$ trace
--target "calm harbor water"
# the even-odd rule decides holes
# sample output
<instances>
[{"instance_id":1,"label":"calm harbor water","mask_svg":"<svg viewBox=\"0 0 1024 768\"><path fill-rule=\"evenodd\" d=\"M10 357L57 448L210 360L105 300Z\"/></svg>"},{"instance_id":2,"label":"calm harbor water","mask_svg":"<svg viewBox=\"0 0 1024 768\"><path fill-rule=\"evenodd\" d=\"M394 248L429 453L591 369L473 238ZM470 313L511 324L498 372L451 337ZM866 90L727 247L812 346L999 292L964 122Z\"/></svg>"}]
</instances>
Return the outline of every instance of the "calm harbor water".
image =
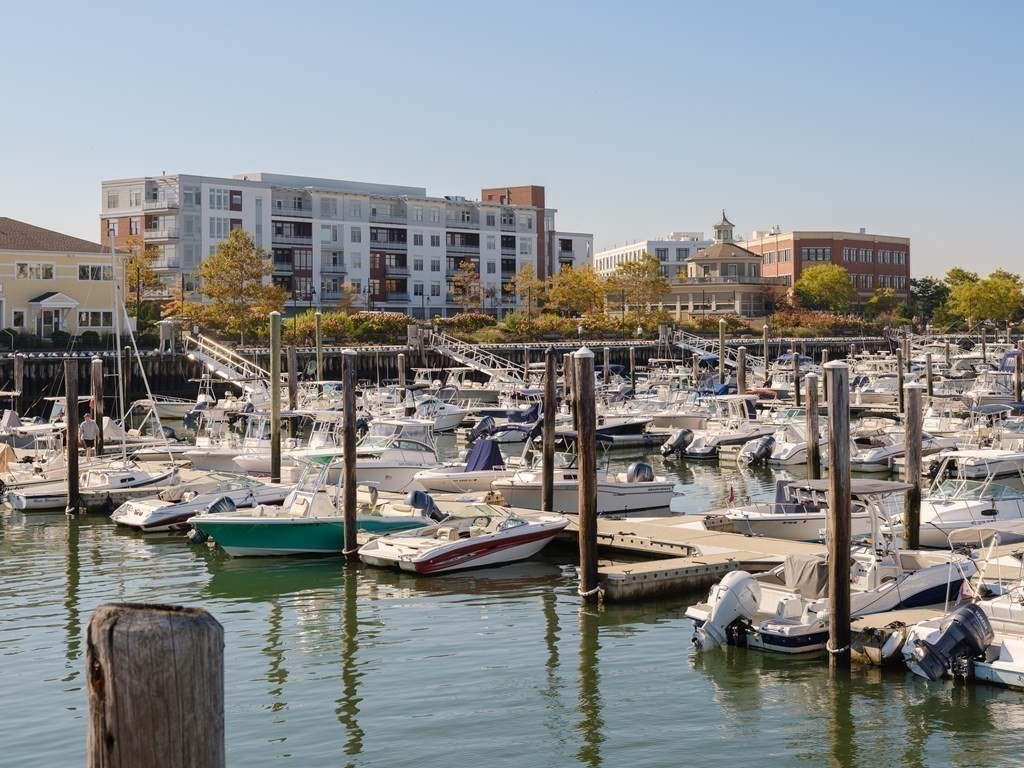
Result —
<instances>
[{"instance_id":1,"label":"calm harbor water","mask_svg":"<svg viewBox=\"0 0 1024 768\"><path fill-rule=\"evenodd\" d=\"M0 516L0 729L4 766L77 766L85 760L84 627L96 605L111 601L165 602L206 607L224 626L228 765L365 766L667 766L681 764L734 767L738 761L767 760L776 765L839 766L1019 766L1024 694L977 686L926 683L902 672L855 669L848 679L831 677L822 659L798 660L734 648L696 656L689 646L691 624L682 613L700 594L630 606L581 607L572 573L562 567L575 561L572 550L548 550L542 559L500 568L429 578L346 565L335 559L231 559L212 547L189 547L180 536L145 537L117 529L105 516L26 515L7 509ZM678 478L683 492L676 511L694 513L723 505L732 487L736 497L770 497L774 473L708 465L664 465L654 456L655 469ZM624 468L630 456L613 459Z\"/></svg>"}]
</instances>

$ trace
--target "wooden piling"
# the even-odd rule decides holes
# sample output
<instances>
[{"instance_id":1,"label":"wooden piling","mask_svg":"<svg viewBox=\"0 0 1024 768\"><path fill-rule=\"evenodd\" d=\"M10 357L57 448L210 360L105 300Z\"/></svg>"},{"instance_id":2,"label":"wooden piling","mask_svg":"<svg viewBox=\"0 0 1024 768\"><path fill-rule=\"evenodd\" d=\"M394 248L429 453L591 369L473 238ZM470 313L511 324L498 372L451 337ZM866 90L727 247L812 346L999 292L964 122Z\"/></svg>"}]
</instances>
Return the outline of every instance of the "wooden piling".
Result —
<instances>
[{"instance_id":1,"label":"wooden piling","mask_svg":"<svg viewBox=\"0 0 1024 768\"><path fill-rule=\"evenodd\" d=\"M580 557L579 575L580 579L579 593L585 602L596 602L598 598L597 521L597 467L596 444L596 415L594 385L594 355L588 348L584 347L574 353L575 373L575 400L578 417L577 446L579 471L578 508L579 547Z\"/></svg>"},{"instance_id":2,"label":"wooden piling","mask_svg":"<svg viewBox=\"0 0 1024 768\"><path fill-rule=\"evenodd\" d=\"M603 359L604 363L602 379L602 387L607 388L611 381L610 358L610 347L603 347Z\"/></svg>"},{"instance_id":3,"label":"wooden piling","mask_svg":"<svg viewBox=\"0 0 1024 768\"><path fill-rule=\"evenodd\" d=\"M740 346L738 350L737 361L737 393L743 395L747 393L746 370L746 355L747 351L745 346Z\"/></svg>"},{"instance_id":4,"label":"wooden piling","mask_svg":"<svg viewBox=\"0 0 1024 768\"><path fill-rule=\"evenodd\" d=\"M23 404L24 378L24 355L20 352L15 354L14 359L14 367L13 380L14 390L17 394L15 398L14 406L15 412L22 416L26 416L22 411Z\"/></svg>"},{"instance_id":5,"label":"wooden piling","mask_svg":"<svg viewBox=\"0 0 1024 768\"><path fill-rule=\"evenodd\" d=\"M530 351L528 346L524 345L523 350L523 368L524 372L523 377L524 383L529 381Z\"/></svg>"},{"instance_id":6,"label":"wooden piling","mask_svg":"<svg viewBox=\"0 0 1024 768\"><path fill-rule=\"evenodd\" d=\"M950 364L951 358L951 347L950 343L947 339L944 343L944 361L947 368Z\"/></svg>"},{"instance_id":7,"label":"wooden piling","mask_svg":"<svg viewBox=\"0 0 1024 768\"><path fill-rule=\"evenodd\" d=\"M322 333L322 313L318 311L314 314L315 326L316 369L317 381L324 381L324 376L323 354Z\"/></svg>"},{"instance_id":8,"label":"wooden piling","mask_svg":"<svg viewBox=\"0 0 1024 768\"><path fill-rule=\"evenodd\" d=\"M906 445L904 471L904 482L914 486L906 492L904 514L904 544L909 549L917 549L919 545L922 466L922 440L923 430L922 389L919 384L911 383L906 385L905 440Z\"/></svg>"},{"instance_id":9,"label":"wooden piling","mask_svg":"<svg viewBox=\"0 0 1024 768\"><path fill-rule=\"evenodd\" d=\"M822 378L824 375L824 367L829 361L829 352L827 348L821 350L821 362ZM827 404L828 393L827 388L823 386L821 389L822 396L826 404Z\"/></svg>"},{"instance_id":10,"label":"wooden piling","mask_svg":"<svg viewBox=\"0 0 1024 768\"><path fill-rule=\"evenodd\" d=\"M814 480L820 478L819 412L818 401L818 374L810 373L805 376L806 393L805 418L807 442L807 454L808 478Z\"/></svg>"},{"instance_id":11,"label":"wooden piling","mask_svg":"<svg viewBox=\"0 0 1024 768\"><path fill-rule=\"evenodd\" d=\"M79 459L78 450L79 446L78 361L73 358L64 358L64 364L66 412L66 476L68 503L65 511L67 515L75 514L79 507Z\"/></svg>"},{"instance_id":12,"label":"wooden piling","mask_svg":"<svg viewBox=\"0 0 1024 768\"><path fill-rule=\"evenodd\" d=\"M88 704L87 759L88 768L133 768L140 766L224 768L225 762L223 627L202 608L159 605L105 604L94 610L86 629L86 680Z\"/></svg>"},{"instance_id":13,"label":"wooden piling","mask_svg":"<svg viewBox=\"0 0 1024 768\"><path fill-rule=\"evenodd\" d=\"M542 435L542 484L541 507L542 511L553 511L553 494L555 441L557 358L557 354L553 348L549 346L545 352L545 372Z\"/></svg>"},{"instance_id":14,"label":"wooden piling","mask_svg":"<svg viewBox=\"0 0 1024 768\"><path fill-rule=\"evenodd\" d=\"M768 324L764 324L762 331L762 350L764 365L765 386L767 386L769 359L769 328Z\"/></svg>"},{"instance_id":15,"label":"wooden piling","mask_svg":"<svg viewBox=\"0 0 1024 768\"><path fill-rule=\"evenodd\" d=\"M845 363L834 361L825 365L826 387L828 391L829 442L829 522L827 538L829 587L829 634L828 645L830 668L848 668L850 661L850 593L851 539L849 369Z\"/></svg>"},{"instance_id":16,"label":"wooden piling","mask_svg":"<svg viewBox=\"0 0 1024 768\"><path fill-rule=\"evenodd\" d=\"M795 343L791 347L791 351L793 371L793 393L794 405L798 407L801 405L800 380L800 360Z\"/></svg>"},{"instance_id":17,"label":"wooden piling","mask_svg":"<svg viewBox=\"0 0 1024 768\"><path fill-rule=\"evenodd\" d=\"M357 354L354 349L346 349L342 354L343 424L342 446L343 458L343 510L345 543L344 552L346 559L353 561L358 559L358 547L356 539L357 527L356 423L356 372Z\"/></svg>"},{"instance_id":18,"label":"wooden piling","mask_svg":"<svg viewBox=\"0 0 1024 768\"><path fill-rule=\"evenodd\" d=\"M931 352L927 352L925 355L925 368L926 392L930 402L934 392L933 379L933 357Z\"/></svg>"},{"instance_id":19,"label":"wooden piling","mask_svg":"<svg viewBox=\"0 0 1024 768\"><path fill-rule=\"evenodd\" d=\"M905 377L903 365L903 358L902 349L898 348L895 351L896 360L897 386L898 390L897 395L897 400L898 412L901 414L905 413L905 394L904 389Z\"/></svg>"},{"instance_id":20,"label":"wooden piling","mask_svg":"<svg viewBox=\"0 0 1024 768\"><path fill-rule=\"evenodd\" d=\"M634 393L636 392L636 368L635 357L636 347L630 346L628 354L629 365L630 385Z\"/></svg>"},{"instance_id":21,"label":"wooden piling","mask_svg":"<svg viewBox=\"0 0 1024 768\"><path fill-rule=\"evenodd\" d=\"M572 355L567 353L563 358L563 385L564 391L563 395L568 406L574 430L578 428L577 414L577 410L575 406L574 363Z\"/></svg>"},{"instance_id":22,"label":"wooden piling","mask_svg":"<svg viewBox=\"0 0 1024 768\"><path fill-rule=\"evenodd\" d=\"M718 357L719 356L718 366L719 370L719 384L724 387L726 383L725 364L725 333L726 325L723 317L719 321Z\"/></svg>"},{"instance_id":23,"label":"wooden piling","mask_svg":"<svg viewBox=\"0 0 1024 768\"><path fill-rule=\"evenodd\" d=\"M1015 403L1020 403L1022 396L1022 361L1022 353L1017 349L1017 353L1014 357L1013 390Z\"/></svg>"},{"instance_id":24,"label":"wooden piling","mask_svg":"<svg viewBox=\"0 0 1024 768\"><path fill-rule=\"evenodd\" d=\"M270 313L270 373L271 447L271 467L270 474L272 483L281 483L281 434L280 430L281 410L281 312L274 311Z\"/></svg>"},{"instance_id":25,"label":"wooden piling","mask_svg":"<svg viewBox=\"0 0 1024 768\"><path fill-rule=\"evenodd\" d=\"M104 451L104 436L103 432L104 410L104 395L103 362L99 356L95 356L91 359L90 368L90 375L92 410L93 418L97 426L97 436L95 444L95 453L97 457L102 455Z\"/></svg>"},{"instance_id":26,"label":"wooden piling","mask_svg":"<svg viewBox=\"0 0 1024 768\"><path fill-rule=\"evenodd\" d=\"M987 333L986 329L983 325L980 329L981 351L983 363L987 363Z\"/></svg>"},{"instance_id":27,"label":"wooden piling","mask_svg":"<svg viewBox=\"0 0 1024 768\"><path fill-rule=\"evenodd\" d=\"M298 408L298 365L297 352L294 345L289 345L286 351L288 372L287 373L288 399L288 408L293 411Z\"/></svg>"}]
</instances>

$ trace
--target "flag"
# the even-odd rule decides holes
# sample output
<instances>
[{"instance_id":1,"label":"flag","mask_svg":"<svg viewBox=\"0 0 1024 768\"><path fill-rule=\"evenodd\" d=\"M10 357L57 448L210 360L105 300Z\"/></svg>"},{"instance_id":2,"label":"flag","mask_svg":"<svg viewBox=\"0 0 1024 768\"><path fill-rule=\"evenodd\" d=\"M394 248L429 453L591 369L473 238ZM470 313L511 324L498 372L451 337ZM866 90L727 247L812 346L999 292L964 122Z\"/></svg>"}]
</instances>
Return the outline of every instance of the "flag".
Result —
<instances>
[{"instance_id":1,"label":"flag","mask_svg":"<svg viewBox=\"0 0 1024 768\"><path fill-rule=\"evenodd\" d=\"M734 502L735 496L734 492L734 488L730 485L730 489L728 503L731 504Z\"/></svg>"}]
</instances>

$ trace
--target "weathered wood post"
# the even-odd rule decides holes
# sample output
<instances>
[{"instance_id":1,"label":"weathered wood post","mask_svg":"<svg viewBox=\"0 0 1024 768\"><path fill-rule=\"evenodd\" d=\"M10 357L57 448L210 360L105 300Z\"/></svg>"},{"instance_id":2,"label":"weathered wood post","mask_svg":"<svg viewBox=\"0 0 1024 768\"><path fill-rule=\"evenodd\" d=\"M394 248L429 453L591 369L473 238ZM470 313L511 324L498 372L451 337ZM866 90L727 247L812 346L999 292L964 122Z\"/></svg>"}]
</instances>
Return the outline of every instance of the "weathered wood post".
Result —
<instances>
[{"instance_id":1,"label":"weathered wood post","mask_svg":"<svg viewBox=\"0 0 1024 768\"><path fill-rule=\"evenodd\" d=\"M919 545L921 495L923 422L921 385L909 382L906 386L905 438L906 444L904 471L904 481L913 487L906 492L904 514L904 545L909 549L916 549Z\"/></svg>"},{"instance_id":2,"label":"weathered wood post","mask_svg":"<svg viewBox=\"0 0 1024 768\"><path fill-rule=\"evenodd\" d=\"M609 385L611 380L610 359L610 348L606 346L603 349L603 359L604 363L602 379L602 387L606 389Z\"/></svg>"},{"instance_id":3,"label":"weathered wood post","mask_svg":"<svg viewBox=\"0 0 1024 768\"><path fill-rule=\"evenodd\" d=\"M762 330L762 351L764 363L764 372L765 380L764 385L767 386L769 362L769 326L765 324Z\"/></svg>"},{"instance_id":4,"label":"weathered wood post","mask_svg":"<svg viewBox=\"0 0 1024 768\"><path fill-rule=\"evenodd\" d=\"M951 347L950 343L947 339L944 343L944 361L947 368L950 364L951 358Z\"/></svg>"},{"instance_id":5,"label":"weathered wood post","mask_svg":"<svg viewBox=\"0 0 1024 768\"><path fill-rule=\"evenodd\" d=\"M22 412L23 400L22 392L24 391L24 355L20 352L15 354L13 378L14 390L17 394L14 405L15 411L21 416L26 415Z\"/></svg>"},{"instance_id":6,"label":"weathered wood post","mask_svg":"<svg viewBox=\"0 0 1024 768\"><path fill-rule=\"evenodd\" d=\"M358 547L356 539L357 525L356 426L356 380L357 354L354 349L345 349L342 354L343 420L342 451L343 455L343 511L345 544L344 553L347 559L351 561L358 559Z\"/></svg>"},{"instance_id":7,"label":"weathered wood post","mask_svg":"<svg viewBox=\"0 0 1024 768\"><path fill-rule=\"evenodd\" d=\"M524 344L523 351L523 367L524 373L523 378L524 382L529 382L530 352L530 347Z\"/></svg>"},{"instance_id":8,"label":"weathered wood post","mask_svg":"<svg viewBox=\"0 0 1024 768\"><path fill-rule=\"evenodd\" d=\"M826 348L821 350L821 362L822 378L819 380L823 381L824 373L824 366L829 362L829 350ZM828 394L827 387L822 386L821 391L823 400L827 405L827 400Z\"/></svg>"},{"instance_id":9,"label":"weathered wood post","mask_svg":"<svg viewBox=\"0 0 1024 768\"><path fill-rule=\"evenodd\" d=\"M693 380L695 389L700 383L700 376L699 357L696 352L691 352L691 358L693 373Z\"/></svg>"},{"instance_id":10,"label":"weathered wood post","mask_svg":"<svg viewBox=\"0 0 1024 768\"><path fill-rule=\"evenodd\" d=\"M747 393L746 368L746 358L747 350L745 346L740 346L738 350L737 359L737 393L742 395Z\"/></svg>"},{"instance_id":11,"label":"weathered wood post","mask_svg":"<svg viewBox=\"0 0 1024 768\"><path fill-rule=\"evenodd\" d=\"M95 609L86 628L86 658L88 707L87 762L88 768L132 768L136 766L158 766L162 768L225 767L223 627L202 608L160 605L104 604Z\"/></svg>"},{"instance_id":12,"label":"weathered wood post","mask_svg":"<svg viewBox=\"0 0 1024 768\"><path fill-rule=\"evenodd\" d=\"M821 470L820 462L818 388L818 374L810 373L805 376L806 395L805 412L805 418L807 441L807 452L808 478L814 480L819 479Z\"/></svg>"},{"instance_id":13,"label":"weathered wood post","mask_svg":"<svg viewBox=\"0 0 1024 768\"><path fill-rule=\"evenodd\" d=\"M925 355L925 369L926 391L930 404L934 391L934 384L933 379L934 375L933 366L933 356L931 352L927 352Z\"/></svg>"},{"instance_id":14,"label":"weathered wood post","mask_svg":"<svg viewBox=\"0 0 1024 768\"><path fill-rule=\"evenodd\" d=\"M980 329L981 351L983 360L983 364L987 362L987 333L986 329L983 325Z\"/></svg>"},{"instance_id":15,"label":"weathered wood post","mask_svg":"<svg viewBox=\"0 0 1024 768\"><path fill-rule=\"evenodd\" d=\"M270 314L270 364L271 452L271 483L281 483L281 434L280 430L281 408L281 313L273 310Z\"/></svg>"},{"instance_id":16,"label":"weathered wood post","mask_svg":"<svg viewBox=\"0 0 1024 768\"><path fill-rule=\"evenodd\" d=\"M797 352L796 344L792 343L791 350L793 373L793 397L795 406L799 407L801 405L800 378L800 358Z\"/></svg>"},{"instance_id":17,"label":"weathered wood post","mask_svg":"<svg viewBox=\"0 0 1024 768\"><path fill-rule=\"evenodd\" d=\"M572 418L572 426L574 430L578 428L577 410L575 405L574 362L571 354L566 353L563 358L563 374L564 396Z\"/></svg>"},{"instance_id":18,"label":"weathered wood post","mask_svg":"<svg viewBox=\"0 0 1024 768\"><path fill-rule=\"evenodd\" d=\"M897 386L898 390L897 397L898 412L901 414L905 413L905 398L904 387L905 379L902 350L898 347L895 351L896 360Z\"/></svg>"},{"instance_id":19,"label":"weathered wood post","mask_svg":"<svg viewBox=\"0 0 1024 768\"><path fill-rule=\"evenodd\" d=\"M319 310L314 314L315 326L316 367L316 373L317 381L323 381L324 377L323 355L322 332L322 314Z\"/></svg>"},{"instance_id":20,"label":"weathered wood post","mask_svg":"<svg viewBox=\"0 0 1024 768\"><path fill-rule=\"evenodd\" d=\"M78 362L75 358L66 357L64 363L66 414L66 476L68 501L65 513L69 515L76 513L79 507L79 460L78 449L79 445Z\"/></svg>"},{"instance_id":21,"label":"weathered wood post","mask_svg":"<svg viewBox=\"0 0 1024 768\"><path fill-rule=\"evenodd\" d=\"M297 351L295 345L289 345L286 353L288 370L287 375L288 397L288 405L289 409L294 410L298 408L298 370Z\"/></svg>"},{"instance_id":22,"label":"weathered wood post","mask_svg":"<svg viewBox=\"0 0 1024 768\"><path fill-rule=\"evenodd\" d=\"M719 321L719 330L718 349L719 363L718 367L719 371L719 384L724 387L726 383L725 364L725 330L726 326L725 319L721 318Z\"/></svg>"},{"instance_id":23,"label":"weathered wood post","mask_svg":"<svg viewBox=\"0 0 1024 768\"><path fill-rule=\"evenodd\" d=\"M580 555L580 581L579 592L585 602L596 602L598 598L597 525L597 468L596 445L596 415L594 385L594 355L588 348L584 347L573 354L575 366L575 399L578 416L577 444L579 469L578 508L579 547Z\"/></svg>"},{"instance_id":24,"label":"weathered wood post","mask_svg":"<svg viewBox=\"0 0 1024 768\"><path fill-rule=\"evenodd\" d=\"M628 354L630 378L630 386L634 393L636 392L636 364L635 359L636 347L630 346Z\"/></svg>"},{"instance_id":25,"label":"weathered wood post","mask_svg":"<svg viewBox=\"0 0 1024 768\"><path fill-rule=\"evenodd\" d=\"M849 667L851 626L850 621L851 502L850 497L850 460L849 367L842 362L834 361L825 365L826 387L828 391L829 441L829 520L827 539L829 583L829 637L827 645L831 668Z\"/></svg>"},{"instance_id":26,"label":"weathered wood post","mask_svg":"<svg viewBox=\"0 0 1024 768\"><path fill-rule=\"evenodd\" d=\"M553 347L549 346L545 352L545 386L542 434L542 481L541 510L546 511L553 511L553 497L555 438L557 367L557 354Z\"/></svg>"},{"instance_id":27,"label":"weathered wood post","mask_svg":"<svg viewBox=\"0 0 1024 768\"><path fill-rule=\"evenodd\" d=\"M104 451L103 423L104 419L104 394L103 361L99 356L95 356L91 359L90 368L92 409L93 418L97 426L97 436L95 444L95 453L97 457L102 455Z\"/></svg>"},{"instance_id":28,"label":"weathered wood post","mask_svg":"<svg viewBox=\"0 0 1024 768\"><path fill-rule=\"evenodd\" d=\"M1022 396L1022 361L1022 353L1018 349L1014 359L1013 389L1014 393L1014 402L1020 403Z\"/></svg>"},{"instance_id":29,"label":"weathered wood post","mask_svg":"<svg viewBox=\"0 0 1024 768\"><path fill-rule=\"evenodd\" d=\"M905 369L908 374L911 370L912 360L910 338L909 330L905 330L902 340L903 354L903 358Z\"/></svg>"}]
</instances>

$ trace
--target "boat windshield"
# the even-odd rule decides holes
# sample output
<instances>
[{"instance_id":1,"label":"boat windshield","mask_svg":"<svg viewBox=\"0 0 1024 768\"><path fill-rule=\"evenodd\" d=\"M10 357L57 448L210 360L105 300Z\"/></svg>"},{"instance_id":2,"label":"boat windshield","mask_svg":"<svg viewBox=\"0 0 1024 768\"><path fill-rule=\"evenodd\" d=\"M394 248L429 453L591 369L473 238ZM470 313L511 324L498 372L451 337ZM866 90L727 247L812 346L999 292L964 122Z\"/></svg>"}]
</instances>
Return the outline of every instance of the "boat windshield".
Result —
<instances>
[{"instance_id":1,"label":"boat windshield","mask_svg":"<svg viewBox=\"0 0 1024 768\"><path fill-rule=\"evenodd\" d=\"M1024 493L1005 485L973 480L951 480L944 481L928 495L934 499L991 500L1020 499L1024 498Z\"/></svg>"},{"instance_id":2,"label":"boat windshield","mask_svg":"<svg viewBox=\"0 0 1024 768\"><path fill-rule=\"evenodd\" d=\"M359 444L359 449L379 449L389 447L398 443L398 447L411 448L417 445L429 447L433 445L430 427L422 424L401 424L382 422L371 423L368 433Z\"/></svg>"}]
</instances>

